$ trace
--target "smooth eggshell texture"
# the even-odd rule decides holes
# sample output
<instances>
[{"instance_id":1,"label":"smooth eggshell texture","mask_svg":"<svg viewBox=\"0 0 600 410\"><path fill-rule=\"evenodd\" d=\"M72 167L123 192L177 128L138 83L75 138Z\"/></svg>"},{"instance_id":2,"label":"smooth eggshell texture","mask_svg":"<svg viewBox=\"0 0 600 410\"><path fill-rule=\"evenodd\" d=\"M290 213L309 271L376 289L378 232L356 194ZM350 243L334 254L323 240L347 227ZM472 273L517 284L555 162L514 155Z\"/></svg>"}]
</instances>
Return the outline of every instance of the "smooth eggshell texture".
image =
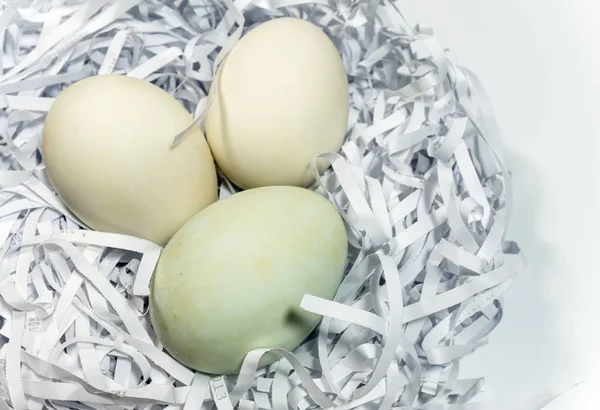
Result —
<instances>
[{"instance_id":1,"label":"smooth eggshell texture","mask_svg":"<svg viewBox=\"0 0 600 410\"><path fill-rule=\"evenodd\" d=\"M345 69L336 47L321 29L309 22L294 18L279 18L259 25L244 36L234 47L220 68L211 88L212 103L207 110L206 131L208 141L217 163L227 177L242 188L275 185L307 186L314 178L309 165L315 156L324 152L338 151L343 143L348 120L349 90Z\"/></svg>"},{"instance_id":2,"label":"smooth eggshell texture","mask_svg":"<svg viewBox=\"0 0 600 410\"><path fill-rule=\"evenodd\" d=\"M321 317L298 308L305 293L332 299L342 278L347 255L347 237L343 222L333 205L316 193L301 188L274 186L243 191L208 207L190 220L175 234L162 253L151 284L150 311L153 326L166 350L182 363L200 371L213 374L236 373L248 351L257 348L277 347L292 350L306 337L317 324ZM276 358L268 356L261 364L266 365Z\"/></svg>"},{"instance_id":3,"label":"smooth eggshell texture","mask_svg":"<svg viewBox=\"0 0 600 410\"><path fill-rule=\"evenodd\" d=\"M89 77L70 86L57 97L47 115L43 133L43 159L50 179L60 197L73 213L90 227L96 230L127 234L163 244L192 216L216 200L216 171L209 147L200 129L195 129L177 146L170 148L174 136L188 126L194 120L181 104L160 88L142 80L124 76L112 75Z\"/></svg>"}]
</instances>

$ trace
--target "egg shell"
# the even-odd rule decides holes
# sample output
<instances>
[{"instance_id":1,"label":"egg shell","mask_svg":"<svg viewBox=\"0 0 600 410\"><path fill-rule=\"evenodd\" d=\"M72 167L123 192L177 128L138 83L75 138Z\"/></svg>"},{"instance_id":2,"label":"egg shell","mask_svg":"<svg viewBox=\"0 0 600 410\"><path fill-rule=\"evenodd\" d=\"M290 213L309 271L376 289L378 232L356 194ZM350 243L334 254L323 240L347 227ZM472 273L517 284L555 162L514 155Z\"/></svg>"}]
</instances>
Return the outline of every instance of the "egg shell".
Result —
<instances>
[{"instance_id":1,"label":"egg shell","mask_svg":"<svg viewBox=\"0 0 600 410\"><path fill-rule=\"evenodd\" d=\"M242 188L275 185L307 186L314 178L309 165L314 157L324 152L338 151L343 143L348 120L349 102L349 87L342 60L334 44L320 28L309 22L295 18L278 18L262 24L248 32L233 48L220 68L211 88L209 105L206 118L206 132L208 141L217 163L227 177Z\"/></svg>"},{"instance_id":2,"label":"egg shell","mask_svg":"<svg viewBox=\"0 0 600 410\"><path fill-rule=\"evenodd\" d=\"M59 94L48 112L43 133L43 158L49 178L59 196L71 211L92 229L127 234L146 239L162 245L192 216L216 200L217 184L215 165L207 143L200 129L196 128L178 145L171 148L172 139L194 120L179 102L162 89L145 81L130 77L117 75L91 77L75 83Z\"/></svg>"},{"instance_id":3,"label":"egg shell","mask_svg":"<svg viewBox=\"0 0 600 410\"><path fill-rule=\"evenodd\" d=\"M332 299L343 275L347 256L347 238L344 223L333 205L320 195L302 188L274 186L247 190L213 204L188 221L173 237L164 249L151 282L150 311L153 326L166 350L180 362L202 372L214 374L237 373L246 354L252 349L276 347L292 350L310 333L320 320L320 316L302 310L299 306L304 293ZM265 366L276 359L271 355L260 363Z\"/></svg>"}]
</instances>

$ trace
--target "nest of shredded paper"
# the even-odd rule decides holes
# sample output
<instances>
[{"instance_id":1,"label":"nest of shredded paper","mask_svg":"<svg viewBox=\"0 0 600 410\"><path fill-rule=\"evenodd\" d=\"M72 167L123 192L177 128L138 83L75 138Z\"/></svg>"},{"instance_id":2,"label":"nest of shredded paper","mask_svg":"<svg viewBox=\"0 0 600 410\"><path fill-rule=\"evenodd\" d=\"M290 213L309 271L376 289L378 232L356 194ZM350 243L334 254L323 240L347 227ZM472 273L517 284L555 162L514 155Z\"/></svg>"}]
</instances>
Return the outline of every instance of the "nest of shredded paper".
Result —
<instances>
[{"instance_id":1,"label":"nest of shredded paper","mask_svg":"<svg viewBox=\"0 0 600 410\"><path fill-rule=\"evenodd\" d=\"M511 185L497 148L497 129L491 108L475 75L452 64L427 28L410 28L389 0L270 0L108 1L9 1L0 15L0 105L1 158L0 183L0 351L0 409L90 409L199 409L245 409L370 408L443 408L468 401L482 389L482 379L458 380L459 360L483 344L502 317L500 297L524 263L516 244L504 240ZM283 16L301 17L319 25L333 39L343 57L350 84L351 108L347 138L341 152L320 155L332 165L312 187L331 199L347 223L351 253L347 274L333 302L306 295L301 307L324 316L318 330L293 353L271 349L283 359L265 369L255 369L264 350L252 351L246 359L240 375L214 378L189 370L163 352L149 323L147 312L148 283L161 248L141 239L84 230L57 199L45 177L39 147L45 113L60 90L82 78L99 73L119 73L142 78L167 90L200 119L208 103L206 94L219 63L244 32L262 21ZM234 188L222 177L219 198L232 194Z\"/></svg>"}]
</instances>

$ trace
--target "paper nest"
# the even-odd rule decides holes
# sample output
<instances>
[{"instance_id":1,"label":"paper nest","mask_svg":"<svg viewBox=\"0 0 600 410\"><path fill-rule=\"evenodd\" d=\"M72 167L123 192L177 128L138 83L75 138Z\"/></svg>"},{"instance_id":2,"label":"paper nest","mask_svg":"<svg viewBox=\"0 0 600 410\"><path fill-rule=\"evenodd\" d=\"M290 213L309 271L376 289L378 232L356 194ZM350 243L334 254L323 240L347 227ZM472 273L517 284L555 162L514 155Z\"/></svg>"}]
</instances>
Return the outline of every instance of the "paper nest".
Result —
<instances>
[{"instance_id":1,"label":"paper nest","mask_svg":"<svg viewBox=\"0 0 600 410\"><path fill-rule=\"evenodd\" d=\"M5 2L0 18L0 37L3 44L0 73L1 134L0 209L0 318L0 409L159 409L223 409L396 408L451 408L466 402L482 390L483 379L458 379L459 360L481 346L502 317L501 296L524 264L518 246L504 239L510 204L510 178L499 155L497 129L491 107L475 75L452 64L427 27L410 28L390 1L229 0L225 1L41 0ZM151 81L169 91L199 118L207 104L206 94L218 64L243 32L259 22L282 16L302 17L324 28L339 47L350 79L351 103L348 137L340 153L322 154L332 166L313 187L333 201L348 225L351 252L348 273L333 302L306 295L301 306L324 317L317 333L292 353L274 349L284 359L262 370L255 369L263 350L249 353L239 377L211 378L185 368L163 352L148 321L147 308L148 283L161 248L140 239L83 230L57 199L44 175L39 146L45 113L58 92L79 79L99 73L121 73ZM231 185L222 179L219 198L232 194Z\"/></svg>"}]
</instances>

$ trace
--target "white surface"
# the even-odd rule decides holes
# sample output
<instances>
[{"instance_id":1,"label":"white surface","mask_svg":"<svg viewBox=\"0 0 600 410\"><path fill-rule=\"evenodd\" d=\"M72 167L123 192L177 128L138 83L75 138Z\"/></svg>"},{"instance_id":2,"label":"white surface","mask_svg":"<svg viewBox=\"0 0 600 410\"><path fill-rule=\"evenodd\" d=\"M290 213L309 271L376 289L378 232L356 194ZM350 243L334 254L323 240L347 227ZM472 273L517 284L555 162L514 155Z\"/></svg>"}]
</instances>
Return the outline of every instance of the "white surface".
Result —
<instances>
[{"instance_id":1,"label":"white surface","mask_svg":"<svg viewBox=\"0 0 600 410\"><path fill-rule=\"evenodd\" d=\"M597 141L600 135L600 48L596 45L600 34L598 22L599 2L588 0L400 0L397 4L411 24L422 23L430 25L441 44L451 49L454 62L470 68L480 77L494 105L501 130L507 163L514 175L515 206L508 237L519 242L529 262L529 269L506 295L504 320L492 335L489 344L464 361L462 370L465 376L485 375L487 390L477 401L510 402L558 392L580 381L585 382L546 406L545 410L600 410L600 298L596 297L600 284L597 256L600 251L599 220L600 200L597 161L600 145Z\"/></svg>"}]
</instances>

